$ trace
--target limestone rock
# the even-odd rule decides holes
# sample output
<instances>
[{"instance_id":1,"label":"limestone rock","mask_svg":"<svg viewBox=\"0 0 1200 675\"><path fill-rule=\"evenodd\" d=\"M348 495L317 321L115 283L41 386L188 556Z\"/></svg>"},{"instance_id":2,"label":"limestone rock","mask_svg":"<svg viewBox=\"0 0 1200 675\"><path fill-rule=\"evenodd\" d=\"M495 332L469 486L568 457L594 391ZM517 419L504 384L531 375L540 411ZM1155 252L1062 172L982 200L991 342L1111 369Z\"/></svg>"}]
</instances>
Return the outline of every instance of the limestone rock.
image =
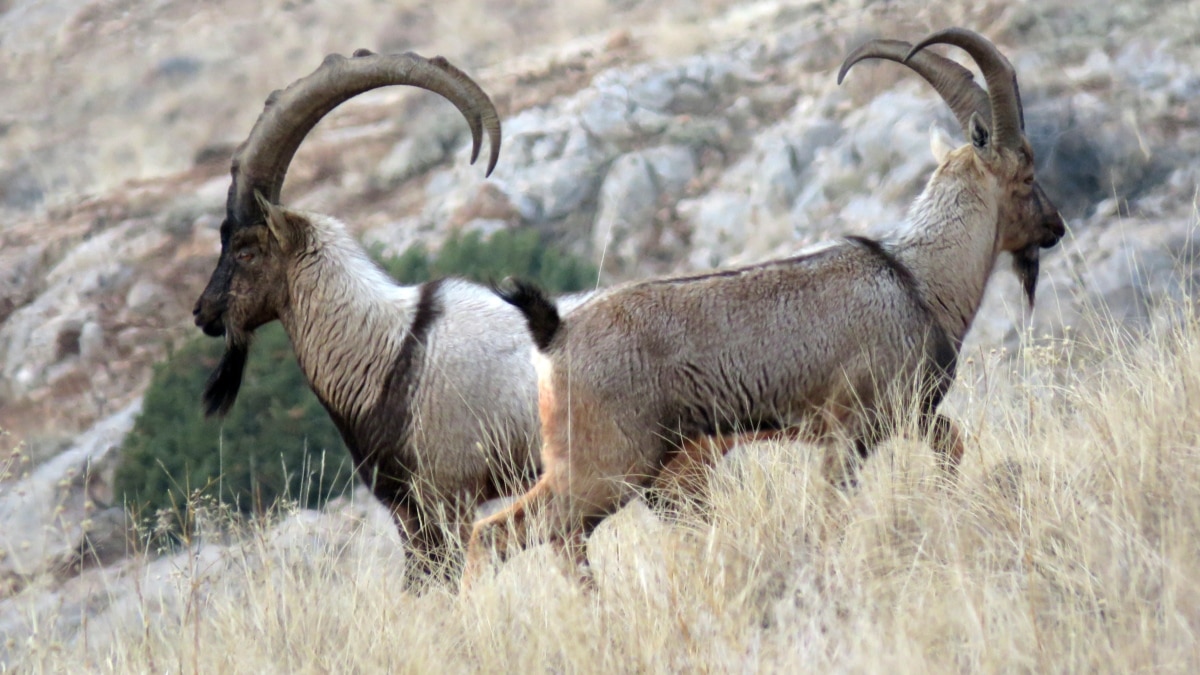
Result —
<instances>
[{"instance_id":1,"label":"limestone rock","mask_svg":"<svg viewBox=\"0 0 1200 675\"><path fill-rule=\"evenodd\" d=\"M601 188L600 203L592 235L593 249L603 253L605 271L623 275L636 268L640 258L653 250L661 248L661 224L655 222L656 213L663 205L676 202L696 173L696 163L689 148L680 146L665 146L623 155L612 164Z\"/></svg>"},{"instance_id":2,"label":"limestone rock","mask_svg":"<svg viewBox=\"0 0 1200 675\"><path fill-rule=\"evenodd\" d=\"M111 499L111 480L117 449L130 429L141 406L139 400L80 435L70 447L24 476L3 486L0 497L0 577L29 577L79 562L89 549L108 557L125 543L124 513L118 518L112 513L97 515L104 506L98 498L106 496Z\"/></svg>"}]
</instances>

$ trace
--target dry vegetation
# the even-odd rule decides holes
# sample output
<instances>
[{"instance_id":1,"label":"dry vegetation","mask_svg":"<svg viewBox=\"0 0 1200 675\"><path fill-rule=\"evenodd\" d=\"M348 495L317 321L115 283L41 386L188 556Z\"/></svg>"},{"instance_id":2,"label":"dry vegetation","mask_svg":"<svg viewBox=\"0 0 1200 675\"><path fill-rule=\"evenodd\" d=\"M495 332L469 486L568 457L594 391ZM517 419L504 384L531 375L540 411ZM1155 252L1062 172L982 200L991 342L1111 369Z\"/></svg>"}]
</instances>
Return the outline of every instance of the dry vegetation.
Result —
<instances>
[{"instance_id":1,"label":"dry vegetation","mask_svg":"<svg viewBox=\"0 0 1200 675\"><path fill-rule=\"evenodd\" d=\"M708 502L668 522L635 503L600 528L591 542L596 587L581 587L544 546L518 557L462 597L443 587L415 595L401 591L403 554L386 526L368 518L338 529L305 524L320 518L296 513L279 523L243 525L237 543L173 557L169 566L134 560L121 573L139 589L133 597L107 598L100 588L91 603L112 604L101 620L74 622L57 607L29 608L23 632L6 637L7 666L23 672L57 672L85 666L97 671L278 672L511 672L792 671L1117 671L1194 672L1200 659L1200 332L1200 318L1187 308L1148 337L1131 338L1114 326L1106 345L1034 340L1014 360L998 353L975 355L964 365L952 411L974 437L961 479L952 486L938 476L931 453L918 442L894 442L868 463L859 489L846 495L825 488L813 447L760 445L739 449L714 473Z\"/></svg>"}]
</instances>

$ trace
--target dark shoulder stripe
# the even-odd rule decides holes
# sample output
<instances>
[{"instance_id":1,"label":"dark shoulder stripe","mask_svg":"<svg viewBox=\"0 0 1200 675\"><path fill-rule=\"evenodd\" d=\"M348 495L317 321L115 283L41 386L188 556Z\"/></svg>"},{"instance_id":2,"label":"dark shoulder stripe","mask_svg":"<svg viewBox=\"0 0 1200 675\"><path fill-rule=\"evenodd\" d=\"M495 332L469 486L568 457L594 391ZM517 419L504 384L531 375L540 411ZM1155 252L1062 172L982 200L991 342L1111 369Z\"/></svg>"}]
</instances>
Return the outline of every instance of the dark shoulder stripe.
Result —
<instances>
[{"instance_id":1,"label":"dark shoulder stripe","mask_svg":"<svg viewBox=\"0 0 1200 675\"><path fill-rule=\"evenodd\" d=\"M410 448L406 447L411 440L413 419L411 413L412 401L422 373L423 354L431 328L445 310L439 292L443 282L438 280L421 285L412 320L390 369L384 380L382 391L374 406L359 419L347 420L330 411L350 451L359 475L381 502L392 507L404 506L409 503L412 475L415 468L409 462L416 461ZM374 454L366 454L373 448Z\"/></svg>"},{"instance_id":2,"label":"dark shoulder stripe","mask_svg":"<svg viewBox=\"0 0 1200 675\"><path fill-rule=\"evenodd\" d=\"M439 297L439 291L444 282L443 278L420 285L418 302L412 323L401 347L402 354L409 348L412 342L424 343L431 325L442 314L442 304Z\"/></svg>"},{"instance_id":3,"label":"dark shoulder stripe","mask_svg":"<svg viewBox=\"0 0 1200 675\"><path fill-rule=\"evenodd\" d=\"M858 244L880 261L903 286L909 295L924 308L928 310L927 304L920 293L916 279L911 270L883 247L881 243L877 240L861 236L853 235L845 238Z\"/></svg>"},{"instance_id":4,"label":"dark shoulder stripe","mask_svg":"<svg viewBox=\"0 0 1200 675\"><path fill-rule=\"evenodd\" d=\"M412 320L392 367L385 380L383 390L374 408L369 415L373 422L380 423L387 417L395 418L399 412L408 411L411 404L412 394L416 387L421 373L418 367L431 327L442 313L443 308L439 293L444 280L436 280L421 285L417 304ZM407 435L408 420L404 419L405 428L392 431L403 431Z\"/></svg>"},{"instance_id":5,"label":"dark shoulder stripe","mask_svg":"<svg viewBox=\"0 0 1200 675\"><path fill-rule=\"evenodd\" d=\"M940 327L931 308L921 292L915 276L909 268L883 247L879 241L861 236L853 235L847 237L847 240L854 242L877 259L891 274L904 289L906 293L915 305L921 309L930 320L931 324Z\"/></svg>"},{"instance_id":6,"label":"dark shoulder stripe","mask_svg":"<svg viewBox=\"0 0 1200 675\"><path fill-rule=\"evenodd\" d=\"M919 307L926 317L930 332L927 338L928 354L933 368L928 375L932 378L928 385L929 389L925 403L930 410L934 410L952 383L956 369L958 347L937 319L925 298L921 293L915 277L909 268L891 254L876 240L859 236L849 236L848 239L857 243L883 263L893 276L904 288L915 306Z\"/></svg>"}]
</instances>

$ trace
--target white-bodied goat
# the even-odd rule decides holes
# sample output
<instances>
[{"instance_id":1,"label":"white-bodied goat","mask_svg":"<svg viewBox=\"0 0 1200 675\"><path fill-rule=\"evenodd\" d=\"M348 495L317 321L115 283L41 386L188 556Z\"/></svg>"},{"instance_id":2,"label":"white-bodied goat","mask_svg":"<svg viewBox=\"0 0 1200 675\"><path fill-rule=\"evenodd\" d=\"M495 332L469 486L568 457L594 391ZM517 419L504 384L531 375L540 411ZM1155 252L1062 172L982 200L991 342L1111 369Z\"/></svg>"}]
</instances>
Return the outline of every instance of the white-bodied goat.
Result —
<instances>
[{"instance_id":1,"label":"white-bodied goat","mask_svg":"<svg viewBox=\"0 0 1200 675\"><path fill-rule=\"evenodd\" d=\"M254 329L281 320L308 381L338 427L360 476L393 514L419 564L409 564L410 580L434 568L451 573L449 532L464 535L479 501L520 491L534 482L539 467L535 372L527 357L531 344L522 315L482 286L461 280L436 281L413 287L399 286L378 269L341 223L330 217L280 207L280 191L290 160L306 135L326 113L355 95L385 85L408 84L439 93L455 104L472 128L474 160L479 154L484 130L490 138L489 175L497 160L500 143L500 121L488 96L468 77L441 58L428 60L413 54L381 56L360 49L351 59L331 54L314 73L271 95L249 136L234 155L220 259L194 309L195 323L211 336L225 335L226 351L204 394L207 413L225 413L235 401Z\"/></svg>"}]
</instances>

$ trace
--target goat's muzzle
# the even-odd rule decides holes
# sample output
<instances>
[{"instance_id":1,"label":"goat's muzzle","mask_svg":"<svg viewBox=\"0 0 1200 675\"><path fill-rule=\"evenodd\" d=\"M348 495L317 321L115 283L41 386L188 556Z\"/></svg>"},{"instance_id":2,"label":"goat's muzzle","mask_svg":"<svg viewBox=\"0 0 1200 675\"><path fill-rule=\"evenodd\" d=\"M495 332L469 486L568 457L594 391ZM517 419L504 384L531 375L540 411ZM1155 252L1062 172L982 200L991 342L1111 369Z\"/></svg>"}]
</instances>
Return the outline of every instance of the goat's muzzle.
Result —
<instances>
[{"instance_id":1,"label":"goat's muzzle","mask_svg":"<svg viewBox=\"0 0 1200 675\"><path fill-rule=\"evenodd\" d=\"M1035 189L1034 196L1036 207L1040 212L1040 238L1031 242L1024 248L1013 252L1013 268L1021 282L1030 307L1034 305L1040 268L1040 249L1048 249L1058 244L1066 232L1065 222L1060 213L1038 185Z\"/></svg>"},{"instance_id":2,"label":"goat's muzzle","mask_svg":"<svg viewBox=\"0 0 1200 675\"><path fill-rule=\"evenodd\" d=\"M1014 270L1021 282L1030 307L1034 305L1036 290L1040 268L1040 249L1047 249L1056 245L1065 234L1065 222L1057 210L1052 210L1044 216L1042 222L1042 235L1040 241L1035 241L1024 248L1013 253L1013 262Z\"/></svg>"},{"instance_id":3,"label":"goat's muzzle","mask_svg":"<svg viewBox=\"0 0 1200 675\"><path fill-rule=\"evenodd\" d=\"M212 337L219 337L225 335L224 314L224 306L217 307L225 303L206 302L203 295L196 303L193 309L193 314L195 325L202 329L205 334Z\"/></svg>"},{"instance_id":4,"label":"goat's muzzle","mask_svg":"<svg viewBox=\"0 0 1200 675\"><path fill-rule=\"evenodd\" d=\"M1042 248L1050 248L1056 245L1066 233L1065 222L1058 210L1039 184L1035 183L1033 195L1037 209L1041 212L1042 238L1039 244Z\"/></svg>"},{"instance_id":5,"label":"goat's muzzle","mask_svg":"<svg viewBox=\"0 0 1200 675\"><path fill-rule=\"evenodd\" d=\"M1050 248L1058 244L1066 233L1064 220L1057 211L1044 224L1044 235L1040 244L1041 248Z\"/></svg>"},{"instance_id":6,"label":"goat's muzzle","mask_svg":"<svg viewBox=\"0 0 1200 675\"><path fill-rule=\"evenodd\" d=\"M232 267L227 254L227 242L223 233L222 253L204 289L198 298L193 308L193 316L195 325L202 329L204 333L212 337L220 337L226 333L225 316L228 310L228 295L232 281Z\"/></svg>"}]
</instances>

